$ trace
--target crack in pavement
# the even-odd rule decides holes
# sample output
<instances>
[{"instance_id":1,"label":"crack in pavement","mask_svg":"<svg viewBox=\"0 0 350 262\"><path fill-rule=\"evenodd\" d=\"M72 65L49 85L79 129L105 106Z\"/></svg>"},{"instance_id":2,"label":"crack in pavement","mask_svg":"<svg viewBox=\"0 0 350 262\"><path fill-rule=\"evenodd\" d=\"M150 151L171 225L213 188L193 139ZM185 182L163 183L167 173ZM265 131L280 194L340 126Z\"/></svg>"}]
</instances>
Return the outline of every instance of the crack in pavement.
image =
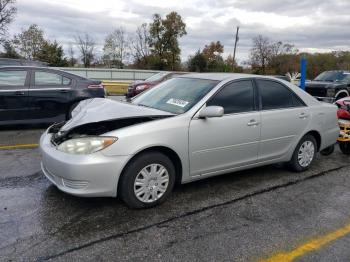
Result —
<instances>
[{"instance_id":1,"label":"crack in pavement","mask_svg":"<svg viewBox=\"0 0 350 262\"><path fill-rule=\"evenodd\" d=\"M72 248L70 248L56 254L51 255L42 257L38 257L36 261L45 261L65 255L72 252L80 250L84 248L92 246L96 244L111 240L120 238L126 236L130 234L141 232L157 226L164 226L164 224L186 217L190 216L212 209L220 207L229 205L246 199L252 197L271 192L278 189L284 188L295 185L308 180L317 178L342 169L350 167L350 165L344 165L339 167L328 170L312 175L305 177L301 179L297 179L283 184L277 185L256 191L242 196L237 198L233 199L220 203L211 205L190 211L184 213L176 216L174 216L152 224L134 229L128 231L115 234L95 240L86 243Z\"/></svg>"}]
</instances>

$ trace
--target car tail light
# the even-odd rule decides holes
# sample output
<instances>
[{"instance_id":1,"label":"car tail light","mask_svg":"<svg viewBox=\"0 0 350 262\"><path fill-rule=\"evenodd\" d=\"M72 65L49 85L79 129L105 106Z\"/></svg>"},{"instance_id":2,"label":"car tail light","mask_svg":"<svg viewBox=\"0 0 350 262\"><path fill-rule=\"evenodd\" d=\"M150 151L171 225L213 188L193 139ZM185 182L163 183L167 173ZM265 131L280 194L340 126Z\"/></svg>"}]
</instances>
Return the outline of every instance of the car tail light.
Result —
<instances>
[{"instance_id":1,"label":"car tail light","mask_svg":"<svg viewBox=\"0 0 350 262\"><path fill-rule=\"evenodd\" d=\"M103 88L105 87L101 84L96 84L98 85L94 84L91 84L93 85L89 85L88 88Z\"/></svg>"}]
</instances>

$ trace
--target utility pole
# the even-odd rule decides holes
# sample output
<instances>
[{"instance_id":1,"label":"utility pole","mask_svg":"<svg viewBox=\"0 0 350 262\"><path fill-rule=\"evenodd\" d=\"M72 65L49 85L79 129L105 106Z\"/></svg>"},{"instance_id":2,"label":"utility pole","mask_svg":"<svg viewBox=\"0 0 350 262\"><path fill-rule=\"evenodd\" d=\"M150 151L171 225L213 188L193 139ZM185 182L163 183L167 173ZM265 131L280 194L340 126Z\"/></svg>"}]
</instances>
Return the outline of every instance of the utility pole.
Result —
<instances>
[{"instance_id":1,"label":"utility pole","mask_svg":"<svg viewBox=\"0 0 350 262\"><path fill-rule=\"evenodd\" d=\"M236 29L235 41L234 48L233 59L233 63L232 68L234 72L235 69L235 60L236 52L237 44L239 40L239 35L238 37L239 30L239 26L237 26Z\"/></svg>"}]
</instances>

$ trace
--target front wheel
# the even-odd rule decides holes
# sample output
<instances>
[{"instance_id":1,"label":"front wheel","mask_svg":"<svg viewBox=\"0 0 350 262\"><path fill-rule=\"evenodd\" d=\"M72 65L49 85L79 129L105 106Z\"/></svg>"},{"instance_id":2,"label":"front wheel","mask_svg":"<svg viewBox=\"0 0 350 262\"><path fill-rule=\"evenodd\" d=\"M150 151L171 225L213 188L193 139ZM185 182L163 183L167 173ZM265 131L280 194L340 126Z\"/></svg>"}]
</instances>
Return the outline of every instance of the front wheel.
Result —
<instances>
[{"instance_id":1,"label":"front wheel","mask_svg":"<svg viewBox=\"0 0 350 262\"><path fill-rule=\"evenodd\" d=\"M147 152L138 156L129 163L123 173L118 187L119 195L124 202L131 208L146 208L154 206L164 202L173 189L175 182L175 169L171 160L164 154L155 151L153 152Z\"/></svg>"},{"instance_id":2,"label":"front wheel","mask_svg":"<svg viewBox=\"0 0 350 262\"><path fill-rule=\"evenodd\" d=\"M315 138L311 135L305 135L299 142L288 165L293 171L297 172L301 172L307 170L311 165L315 157L317 149L317 144Z\"/></svg>"}]
</instances>

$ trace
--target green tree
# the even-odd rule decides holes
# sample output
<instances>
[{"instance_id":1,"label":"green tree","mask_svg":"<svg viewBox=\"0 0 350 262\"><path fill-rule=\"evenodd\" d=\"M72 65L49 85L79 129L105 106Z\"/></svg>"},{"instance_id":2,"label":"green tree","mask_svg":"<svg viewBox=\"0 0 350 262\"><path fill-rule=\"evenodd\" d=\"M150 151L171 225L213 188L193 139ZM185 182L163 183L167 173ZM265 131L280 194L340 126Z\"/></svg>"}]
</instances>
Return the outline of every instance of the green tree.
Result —
<instances>
[{"instance_id":1,"label":"green tree","mask_svg":"<svg viewBox=\"0 0 350 262\"><path fill-rule=\"evenodd\" d=\"M179 67L181 61L180 56L181 50L179 46L178 39L183 36L187 34L186 29L186 24L182 20L181 16L175 12L170 12L163 20L159 14L155 14L153 17L153 22L149 25L150 35L150 41L151 53L156 59L154 67L161 70L166 69L174 70Z\"/></svg>"},{"instance_id":2,"label":"green tree","mask_svg":"<svg viewBox=\"0 0 350 262\"><path fill-rule=\"evenodd\" d=\"M216 42L212 42L208 45L205 46L201 53L200 50L193 56L189 58L188 64L188 68L190 71L205 72L225 72L232 71L228 67L223 58L222 55L224 51L224 46L218 41Z\"/></svg>"},{"instance_id":3,"label":"green tree","mask_svg":"<svg viewBox=\"0 0 350 262\"><path fill-rule=\"evenodd\" d=\"M68 66L69 63L65 57L64 59L64 52L62 46L60 46L55 40L52 44L48 41L46 41L41 48L38 53L36 59L45 62L50 66L63 67Z\"/></svg>"},{"instance_id":4,"label":"green tree","mask_svg":"<svg viewBox=\"0 0 350 262\"><path fill-rule=\"evenodd\" d=\"M19 54L23 57L27 59L37 59L39 53L46 41L44 38L44 34L42 30L35 24L31 24L27 30L22 30L22 32L15 36L13 41L14 45L18 51Z\"/></svg>"},{"instance_id":5,"label":"green tree","mask_svg":"<svg viewBox=\"0 0 350 262\"><path fill-rule=\"evenodd\" d=\"M207 69L207 63L208 63L207 59L203 53L199 50L198 50L194 56L190 56L188 62L188 70L192 72L205 72Z\"/></svg>"},{"instance_id":6,"label":"green tree","mask_svg":"<svg viewBox=\"0 0 350 262\"><path fill-rule=\"evenodd\" d=\"M1 57L4 58L12 58L17 59L22 57L16 52L16 51L11 41L5 41L3 44L4 52L0 54Z\"/></svg>"}]
</instances>

